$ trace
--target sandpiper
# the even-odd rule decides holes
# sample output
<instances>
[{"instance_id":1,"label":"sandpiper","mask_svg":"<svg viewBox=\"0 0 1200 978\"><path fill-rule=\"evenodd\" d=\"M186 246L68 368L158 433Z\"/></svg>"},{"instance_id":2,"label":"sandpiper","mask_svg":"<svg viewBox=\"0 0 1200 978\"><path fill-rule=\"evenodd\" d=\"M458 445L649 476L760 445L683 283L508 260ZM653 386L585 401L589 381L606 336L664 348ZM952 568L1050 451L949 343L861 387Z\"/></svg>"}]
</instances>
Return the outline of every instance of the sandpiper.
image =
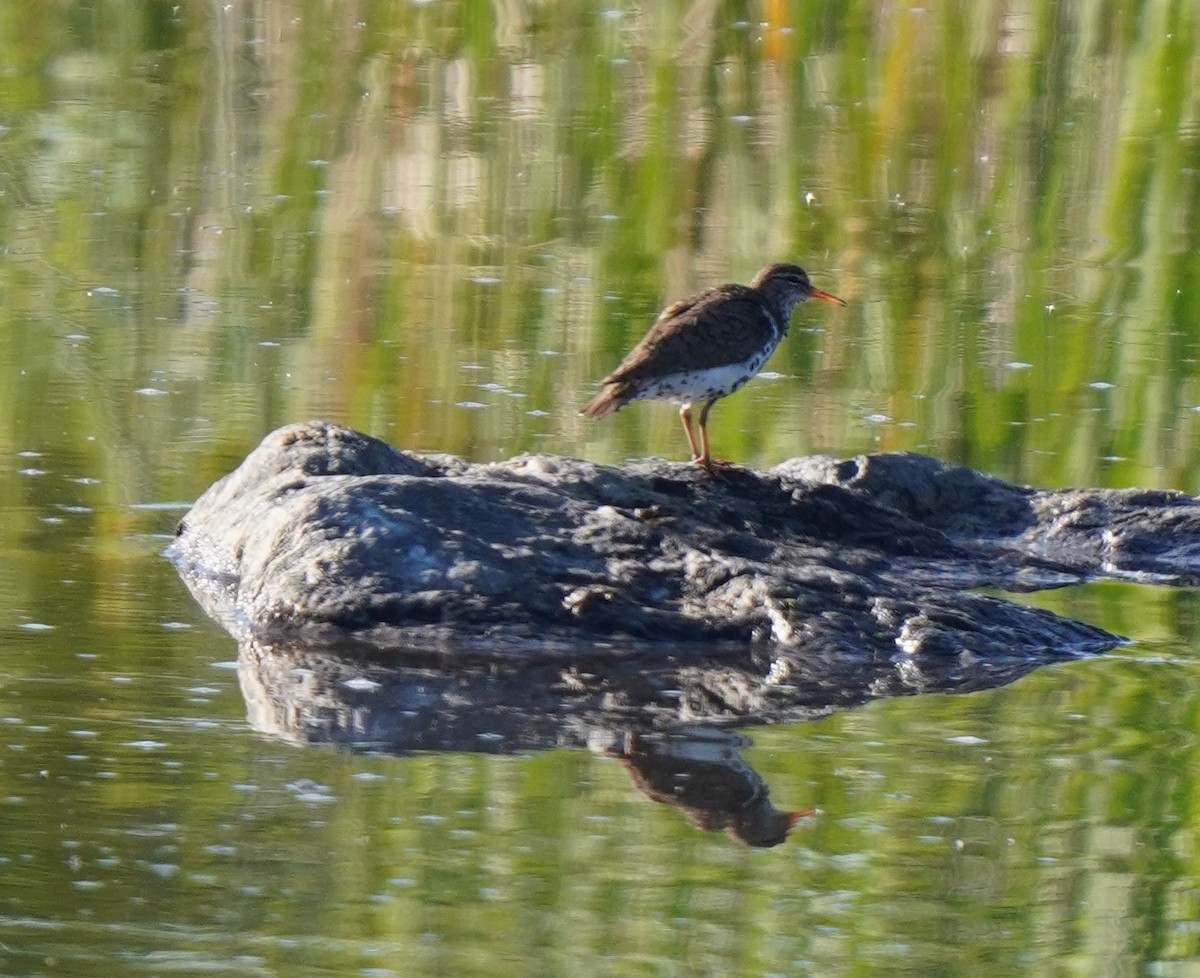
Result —
<instances>
[{"instance_id":1,"label":"sandpiper","mask_svg":"<svg viewBox=\"0 0 1200 978\"><path fill-rule=\"evenodd\" d=\"M694 462L712 473L731 464L711 458L706 421L713 403L741 388L760 370L787 332L792 307L809 298L846 306L843 300L811 285L805 270L793 264L771 264L761 270L747 287L738 283L718 286L667 307L643 339L633 348L616 369L602 380L603 391L580 412L587 417L603 417L638 399L667 400L681 404L680 414ZM700 403L698 445L692 422L692 408Z\"/></svg>"}]
</instances>

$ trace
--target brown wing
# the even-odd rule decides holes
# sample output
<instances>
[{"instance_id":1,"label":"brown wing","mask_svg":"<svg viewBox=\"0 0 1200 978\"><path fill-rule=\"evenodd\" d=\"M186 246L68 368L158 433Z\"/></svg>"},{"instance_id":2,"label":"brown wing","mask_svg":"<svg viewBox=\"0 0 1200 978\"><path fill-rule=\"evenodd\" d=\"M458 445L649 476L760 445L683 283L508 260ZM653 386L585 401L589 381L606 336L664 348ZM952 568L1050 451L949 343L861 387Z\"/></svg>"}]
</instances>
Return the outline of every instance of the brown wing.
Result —
<instances>
[{"instance_id":1,"label":"brown wing","mask_svg":"<svg viewBox=\"0 0 1200 978\"><path fill-rule=\"evenodd\" d=\"M673 372L680 361L687 362L693 370L720 366L746 359L765 346L774 335L776 328L760 297L749 288L739 285L726 285L708 290L696 297L678 302L663 311L654 325L614 371L602 380L603 385L661 376Z\"/></svg>"}]
</instances>

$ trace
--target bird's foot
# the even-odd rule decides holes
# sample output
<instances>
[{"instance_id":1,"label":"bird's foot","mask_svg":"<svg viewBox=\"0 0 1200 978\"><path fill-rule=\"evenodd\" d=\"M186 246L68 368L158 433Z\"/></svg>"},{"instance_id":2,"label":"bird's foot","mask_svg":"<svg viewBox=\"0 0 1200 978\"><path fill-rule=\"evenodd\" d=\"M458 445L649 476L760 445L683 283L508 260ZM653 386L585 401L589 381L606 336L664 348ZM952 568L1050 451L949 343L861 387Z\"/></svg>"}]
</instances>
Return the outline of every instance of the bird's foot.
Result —
<instances>
[{"instance_id":1,"label":"bird's foot","mask_svg":"<svg viewBox=\"0 0 1200 978\"><path fill-rule=\"evenodd\" d=\"M728 473L740 471L741 467L729 461L700 456L692 459L693 463L703 468L711 475L715 477L721 477Z\"/></svg>"}]
</instances>

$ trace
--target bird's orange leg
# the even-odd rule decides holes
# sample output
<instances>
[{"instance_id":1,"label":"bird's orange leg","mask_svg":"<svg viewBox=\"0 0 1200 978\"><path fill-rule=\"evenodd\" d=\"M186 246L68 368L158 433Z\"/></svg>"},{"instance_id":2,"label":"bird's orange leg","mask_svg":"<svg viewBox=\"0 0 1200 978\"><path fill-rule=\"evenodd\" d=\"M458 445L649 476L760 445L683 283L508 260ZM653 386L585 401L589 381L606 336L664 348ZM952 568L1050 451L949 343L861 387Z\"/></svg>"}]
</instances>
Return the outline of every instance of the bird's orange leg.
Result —
<instances>
[{"instance_id":1,"label":"bird's orange leg","mask_svg":"<svg viewBox=\"0 0 1200 978\"><path fill-rule=\"evenodd\" d=\"M693 460L711 474L716 476L723 469L738 468L732 463L722 460L715 460L711 457L707 427L707 420L710 409L715 404L715 400L709 400L703 407L698 421L701 441L701 454Z\"/></svg>"},{"instance_id":2,"label":"bird's orange leg","mask_svg":"<svg viewBox=\"0 0 1200 978\"><path fill-rule=\"evenodd\" d=\"M679 410L680 418L687 436L691 452L692 461L698 461L700 454L696 441L692 426L691 403L684 403Z\"/></svg>"}]
</instances>

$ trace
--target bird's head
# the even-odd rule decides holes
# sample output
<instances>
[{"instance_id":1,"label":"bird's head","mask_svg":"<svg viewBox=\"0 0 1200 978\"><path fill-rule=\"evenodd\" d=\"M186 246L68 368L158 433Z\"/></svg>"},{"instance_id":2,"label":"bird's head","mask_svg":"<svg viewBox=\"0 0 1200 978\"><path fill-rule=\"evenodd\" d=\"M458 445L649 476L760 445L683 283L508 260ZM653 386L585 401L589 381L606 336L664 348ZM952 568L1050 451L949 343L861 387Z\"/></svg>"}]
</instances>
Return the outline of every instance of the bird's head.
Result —
<instances>
[{"instance_id":1,"label":"bird's head","mask_svg":"<svg viewBox=\"0 0 1200 978\"><path fill-rule=\"evenodd\" d=\"M789 311L794 304L807 299L815 299L842 306L846 305L845 301L812 285L806 272L797 265L784 263L770 264L762 269L751 282L751 286L783 305Z\"/></svg>"}]
</instances>

